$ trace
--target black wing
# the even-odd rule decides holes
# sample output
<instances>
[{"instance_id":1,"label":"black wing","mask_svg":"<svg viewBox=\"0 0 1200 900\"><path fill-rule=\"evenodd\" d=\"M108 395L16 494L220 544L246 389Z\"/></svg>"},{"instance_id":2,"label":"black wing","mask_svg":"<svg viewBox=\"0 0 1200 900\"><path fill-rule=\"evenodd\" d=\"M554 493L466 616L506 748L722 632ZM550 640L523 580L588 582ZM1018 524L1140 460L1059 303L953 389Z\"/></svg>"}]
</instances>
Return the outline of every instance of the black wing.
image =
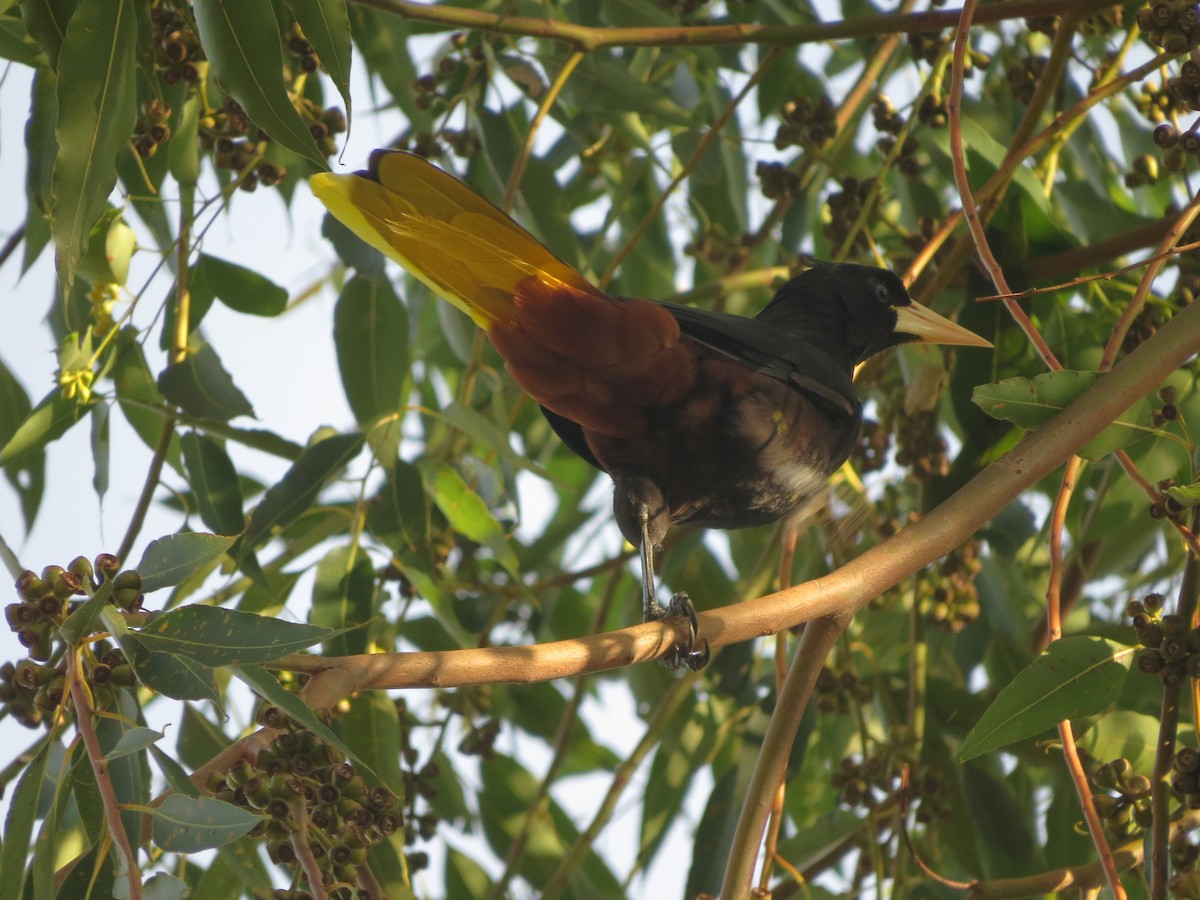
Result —
<instances>
[{"instance_id":1,"label":"black wing","mask_svg":"<svg viewBox=\"0 0 1200 900\"><path fill-rule=\"evenodd\" d=\"M567 447L578 456L597 469L603 469L590 449L583 434L582 428L579 424L548 409L544 406L540 406L542 413L555 432Z\"/></svg>"},{"instance_id":2,"label":"black wing","mask_svg":"<svg viewBox=\"0 0 1200 900\"><path fill-rule=\"evenodd\" d=\"M754 370L795 387L838 414L857 416L861 407L850 373L823 349L772 324L738 315L708 311L662 302L679 323L682 332L698 342L743 363Z\"/></svg>"}]
</instances>

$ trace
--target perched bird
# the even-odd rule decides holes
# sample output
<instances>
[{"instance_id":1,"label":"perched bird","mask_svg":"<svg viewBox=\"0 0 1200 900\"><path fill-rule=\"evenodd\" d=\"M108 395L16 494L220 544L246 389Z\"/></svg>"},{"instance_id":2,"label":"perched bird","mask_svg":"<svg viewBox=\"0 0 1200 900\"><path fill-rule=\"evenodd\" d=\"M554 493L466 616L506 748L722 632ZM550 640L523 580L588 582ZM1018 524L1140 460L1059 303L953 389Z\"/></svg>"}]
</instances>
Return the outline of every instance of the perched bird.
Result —
<instances>
[{"instance_id":1,"label":"perched bird","mask_svg":"<svg viewBox=\"0 0 1200 900\"><path fill-rule=\"evenodd\" d=\"M987 341L912 301L899 277L886 270L851 264L818 265L785 283L755 318L603 293L475 191L420 157L401 151L375 151L368 171L348 175L316 174L310 181L314 193L337 219L468 315L486 331L516 381L540 404L548 421L570 450L613 478L615 519L624 537L641 551L645 621L681 614L691 623L692 639L663 659L669 665L704 666L708 644L696 645L696 615L686 594L676 594L665 608L654 596L653 553L673 523L729 529L769 523L785 517L818 491L850 453L863 412L852 382L854 366L885 349L910 341L991 347Z\"/></svg>"}]
</instances>

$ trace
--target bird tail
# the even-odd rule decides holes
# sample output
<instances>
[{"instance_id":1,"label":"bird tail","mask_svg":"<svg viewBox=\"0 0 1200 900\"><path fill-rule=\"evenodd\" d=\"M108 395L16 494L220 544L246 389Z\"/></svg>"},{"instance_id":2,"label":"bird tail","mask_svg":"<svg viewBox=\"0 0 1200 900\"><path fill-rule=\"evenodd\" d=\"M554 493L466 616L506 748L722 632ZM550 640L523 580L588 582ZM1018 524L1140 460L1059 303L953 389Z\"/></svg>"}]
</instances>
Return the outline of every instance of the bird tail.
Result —
<instances>
[{"instance_id":1,"label":"bird tail","mask_svg":"<svg viewBox=\"0 0 1200 900\"><path fill-rule=\"evenodd\" d=\"M462 182L422 158L403 151L380 151L373 152L368 171L345 175L319 173L309 181L315 196L350 230L404 268L488 331L496 324L511 322L518 316L513 302L519 287L537 284L551 289L562 288L602 296L576 269L562 262L516 222Z\"/></svg>"}]
</instances>

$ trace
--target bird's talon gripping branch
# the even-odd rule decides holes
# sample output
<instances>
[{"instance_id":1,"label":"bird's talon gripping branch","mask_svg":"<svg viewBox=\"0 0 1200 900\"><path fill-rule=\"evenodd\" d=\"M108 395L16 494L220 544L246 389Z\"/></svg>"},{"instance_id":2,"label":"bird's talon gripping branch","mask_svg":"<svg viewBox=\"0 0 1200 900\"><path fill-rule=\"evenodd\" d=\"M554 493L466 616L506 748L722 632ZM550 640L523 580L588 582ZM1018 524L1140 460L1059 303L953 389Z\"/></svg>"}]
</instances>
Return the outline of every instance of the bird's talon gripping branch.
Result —
<instances>
[{"instance_id":1,"label":"bird's talon gripping branch","mask_svg":"<svg viewBox=\"0 0 1200 900\"><path fill-rule=\"evenodd\" d=\"M665 610L654 597L653 551L673 524L729 529L760 525L783 519L820 490L854 447L863 410L851 377L856 364L907 341L991 347L987 341L912 301L899 277L887 270L852 264L816 265L782 285L768 305L753 318L603 293L477 192L418 156L398 151L376 151L369 170L351 175L316 174L310 181L315 194L341 222L484 327L514 378L540 405L551 426L573 452L614 478L614 513L623 536L642 551L645 621L681 614L692 623L693 639L663 661L696 669L708 661L708 646L695 649L696 616L685 594L677 594Z\"/></svg>"},{"instance_id":2,"label":"bird's talon gripping branch","mask_svg":"<svg viewBox=\"0 0 1200 900\"><path fill-rule=\"evenodd\" d=\"M686 643L677 643L670 653L663 656L660 661L666 668L675 669L685 665L690 671L698 671L706 666L711 656L711 652L707 641L701 641L697 647L698 621L694 606L687 592L679 592L674 594L666 608L658 606L662 613L661 618L678 616L689 622L689 637Z\"/></svg>"}]
</instances>

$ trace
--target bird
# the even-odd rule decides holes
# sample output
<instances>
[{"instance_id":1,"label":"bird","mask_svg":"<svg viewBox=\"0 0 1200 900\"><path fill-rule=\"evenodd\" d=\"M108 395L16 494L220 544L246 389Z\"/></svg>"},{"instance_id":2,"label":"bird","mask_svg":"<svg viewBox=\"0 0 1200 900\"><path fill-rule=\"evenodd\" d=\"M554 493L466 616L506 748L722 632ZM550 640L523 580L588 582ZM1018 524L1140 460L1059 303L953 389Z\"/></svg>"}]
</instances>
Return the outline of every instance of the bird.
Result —
<instances>
[{"instance_id":1,"label":"bird","mask_svg":"<svg viewBox=\"0 0 1200 900\"><path fill-rule=\"evenodd\" d=\"M312 191L336 219L483 327L514 380L539 404L549 424L571 451L612 478L614 518L624 538L640 552L644 622L682 615L691 631L659 660L670 667L703 668L710 656L707 642L699 640L696 612L685 591L660 604L654 588L654 556L672 524L731 530L778 521L806 505L851 454L864 409L853 385L854 367L878 353L909 341L989 347L991 343L912 300L900 278L890 270L851 263L819 263L788 280L754 318L660 301L611 295L601 291L482 195L422 157L401 150L375 150L366 170L349 174L319 173L309 178Z\"/></svg>"}]
</instances>

